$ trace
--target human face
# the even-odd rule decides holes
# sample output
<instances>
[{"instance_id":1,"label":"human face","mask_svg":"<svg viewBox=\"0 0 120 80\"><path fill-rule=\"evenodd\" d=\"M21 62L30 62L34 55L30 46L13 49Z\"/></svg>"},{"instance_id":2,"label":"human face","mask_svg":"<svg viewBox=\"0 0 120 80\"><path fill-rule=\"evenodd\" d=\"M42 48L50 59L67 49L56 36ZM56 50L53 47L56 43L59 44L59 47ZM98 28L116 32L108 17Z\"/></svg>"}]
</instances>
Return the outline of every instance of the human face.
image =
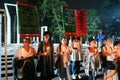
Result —
<instances>
[{"instance_id":1,"label":"human face","mask_svg":"<svg viewBox=\"0 0 120 80\"><path fill-rule=\"evenodd\" d=\"M105 43L109 46L112 46L112 40L108 39L107 38L107 43Z\"/></svg>"},{"instance_id":2,"label":"human face","mask_svg":"<svg viewBox=\"0 0 120 80\"><path fill-rule=\"evenodd\" d=\"M90 46L95 47L96 45L96 41L94 40L90 42Z\"/></svg>"},{"instance_id":3,"label":"human face","mask_svg":"<svg viewBox=\"0 0 120 80\"><path fill-rule=\"evenodd\" d=\"M78 42L79 40L77 38L73 41Z\"/></svg>"},{"instance_id":4,"label":"human face","mask_svg":"<svg viewBox=\"0 0 120 80\"><path fill-rule=\"evenodd\" d=\"M120 43L115 46L113 47L116 49L120 49Z\"/></svg>"},{"instance_id":5,"label":"human face","mask_svg":"<svg viewBox=\"0 0 120 80\"><path fill-rule=\"evenodd\" d=\"M47 43L50 37L50 35L48 34L44 36L44 41Z\"/></svg>"},{"instance_id":6,"label":"human face","mask_svg":"<svg viewBox=\"0 0 120 80\"><path fill-rule=\"evenodd\" d=\"M24 46L29 46L30 42L29 40L24 39L23 42Z\"/></svg>"},{"instance_id":7,"label":"human face","mask_svg":"<svg viewBox=\"0 0 120 80\"><path fill-rule=\"evenodd\" d=\"M115 46L114 47L114 52L117 53L117 58L120 57L120 43Z\"/></svg>"},{"instance_id":8,"label":"human face","mask_svg":"<svg viewBox=\"0 0 120 80\"><path fill-rule=\"evenodd\" d=\"M61 42L64 46L65 45L67 44L67 39L65 38L63 38Z\"/></svg>"}]
</instances>

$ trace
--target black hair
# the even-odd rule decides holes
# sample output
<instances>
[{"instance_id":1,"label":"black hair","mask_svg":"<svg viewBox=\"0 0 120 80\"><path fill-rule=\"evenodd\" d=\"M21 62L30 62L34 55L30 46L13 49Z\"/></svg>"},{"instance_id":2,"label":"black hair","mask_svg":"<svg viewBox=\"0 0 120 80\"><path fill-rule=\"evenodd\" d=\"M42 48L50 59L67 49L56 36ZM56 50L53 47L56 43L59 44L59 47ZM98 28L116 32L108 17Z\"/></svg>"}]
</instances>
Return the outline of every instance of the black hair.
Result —
<instances>
[{"instance_id":1,"label":"black hair","mask_svg":"<svg viewBox=\"0 0 120 80\"><path fill-rule=\"evenodd\" d=\"M68 38L65 36L64 35L61 39L65 38L66 39Z\"/></svg>"},{"instance_id":2,"label":"black hair","mask_svg":"<svg viewBox=\"0 0 120 80\"><path fill-rule=\"evenodd\" d=\"M78 39L76 40L80 40L80 37L74 36L73 35L72 40Z\"/></svg>"},{"instance_id":3,"label":"black hair","mask_svg":"<svg viewBox=\"0 0 120 80\"><path fill-rule=\"evenodd\" d=\"M119 41L115 41L113 45L114 46L118 46L116 45L120 44L120 42Z\"/></svg>"},{"instance_id":4,"label":"black hair","mask_svg":"<svg viewBox=\"0 0 120 80\"><path fill-rule=\"evenodd\" d=\"M95 41L95 39L93 39L92 37L88 39L89 43L92 41Z\"/></svg>"},{"instance_id":5,"label":"black hair","mask_svg":"<svg viewBox=\"0 0 120 80\"><path fill-rule=\"evenodd\" d=\"M50 36L50 32L49 31L45 31L43 35L44 35L44 36L49 34Z\"/></svg>"},{"instance_id":6,"label":"black hair","mask_svg":"<svg viewBox=\"0 0 120 80\"><path fill-rule=\"evenodd\" d=\"M50 37L48 41L49 43L53 42L51 40L51 33L49 31L45 31L43 35L44 36L49 35ZM44 39L44 38L43 37L43 39Z\"/></svg>"}]
</instances>

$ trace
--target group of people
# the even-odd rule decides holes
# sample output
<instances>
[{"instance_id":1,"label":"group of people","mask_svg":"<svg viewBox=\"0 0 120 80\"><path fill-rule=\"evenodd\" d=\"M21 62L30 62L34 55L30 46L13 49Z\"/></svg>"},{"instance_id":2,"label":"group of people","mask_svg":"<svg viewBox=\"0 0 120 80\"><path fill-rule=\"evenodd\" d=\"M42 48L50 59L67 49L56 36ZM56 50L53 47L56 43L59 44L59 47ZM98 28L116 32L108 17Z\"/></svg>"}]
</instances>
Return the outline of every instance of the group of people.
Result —
<instances>
[{"instance_id":1,"label":"group of people","mask_svg":"<svg viewBox=\"0 0 120 80\"><path fill-rule=\"evenodd\" d=\"M79 37L72 37L72 39L70 39L69 44L68 46L67 38L65 37L63 37L58 47L57 48L57 56L58 56L55 67L58 69L58 73L61 79L64 80L71 80L71 76L70 76L72 73L72 79L81 79L80 72L80 66L81 66L80 64L82 61L81 45L81 41Z\"/></svg>"},{"instance_id":2,"label":"group of people","mask_svg":"<svg viewBox=\"0 0 120 80\"><path fill-rule=\"evenodd\" d=\"M26 38L26 39L23 40L23 46L18 49L14 57L14 66L15 70L14 71L15 75L15 79L22 80L36 80L36 76L39 77L39 80L52 80L52 77L53 79L55 75L54 71L56 68L57 72L57 73L61 80L73 80L71 79L77 80L82 78L82 76L80 74L80 69L82 65L85 69L85 73L88 77L88 80L96 80L96 78L97 74L100 69L103 69L104 76L104 80L119 80L118 75L119 68L118 64L120 55L120 43L116 41L113 45L111 39L109 39L105 40L105 44L103 45L102 46L100 42L101 48L100 46L101 50L100 52L99 49L97 45L97 41L93 38L89 38L88 41L89 41L89 45L86 49L84 53L82 53L82 41L80 38L80 37L75 36L70 38L69 43L68 40L66 37L62 37L62 38L59 44L56 49L56 55L54 53L54 48L53 43L51 40L51 36L49 32L47 31L48 32L44 32L44 41L43 41L39 43L37 51L31 46L30 45L30 40ZM35 64L34 59L37 59L37 67ZM103 56L106 61L103 61ZM57 59L54 58L57 56ZM102 55L102 59L101 57Z\"/></svg>"}]
</instances>

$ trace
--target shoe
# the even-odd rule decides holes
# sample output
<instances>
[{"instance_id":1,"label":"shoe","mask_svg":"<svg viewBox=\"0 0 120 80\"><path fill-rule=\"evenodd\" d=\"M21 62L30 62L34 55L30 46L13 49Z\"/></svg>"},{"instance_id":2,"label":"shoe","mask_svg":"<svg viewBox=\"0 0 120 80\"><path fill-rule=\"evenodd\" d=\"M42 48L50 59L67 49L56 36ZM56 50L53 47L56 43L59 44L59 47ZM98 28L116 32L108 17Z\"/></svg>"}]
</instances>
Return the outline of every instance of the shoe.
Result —
<instances>
[{"instance_id":1,"label":"shoe","mask_svg":"<svg viewBox=\"0 0 120 80\"><path fill-rule=\"evenodd\" d=\"M80 80L82 78L80 74L79 73L78 77Z\"/></svg>"},{"instance_id":2,"label":"shoe","mask_svg":"<svg viewBox=\"0 0 120 80\"><path fill-rule=\"evenodd\" d=\"M76 79L76 78L75 74L72 74L72 79Z\"/></svg>"}]
</instances>

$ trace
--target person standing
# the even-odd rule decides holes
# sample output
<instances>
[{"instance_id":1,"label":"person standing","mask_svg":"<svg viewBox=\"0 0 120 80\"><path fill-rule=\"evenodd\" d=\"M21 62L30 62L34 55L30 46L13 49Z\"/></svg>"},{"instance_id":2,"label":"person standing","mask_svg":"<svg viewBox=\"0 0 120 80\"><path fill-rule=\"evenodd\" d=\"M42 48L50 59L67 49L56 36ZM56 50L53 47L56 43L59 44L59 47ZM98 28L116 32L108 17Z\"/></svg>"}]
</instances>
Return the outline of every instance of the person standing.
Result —
<instances>
[{"instance_id":1,"label":"person standing","mask_svg":"<svg viewBox=\"0 0 120 80\"><path fill-rule=\"evenodd\" d=\"M97 36L97 46L100 53L101 51L102 43L105 38L105 35L104 35L102 30L100 30Z\"/></svg>"},{"instance_id":2,"label":"person standing","mask_svg":"<svg viewBox=\"0 0 120 80\"><path fill-rule=\"evenodd\" d=\"M71 62L72 66L71 64L72 68L72 79L76 79L77 76L79 79L81 78L80 73L80 63L82 60L81 46L81 44L80 37L73 37L72 45L71 52L72 50L71 58Z\"/></svg>"},{"instance_id":3,"label":"person standing","mask_svg":"<svg viewBox=\"0 0 120 80\"><path fill-rule=\"evenodd\" d=\"M58 66L60 78L63 80L71 80L70 75L70 70L69 72L70 68L69 56L71 52L67 44L67 40L66 37L63 37L59 45L59 47L58 45L56 52L57 50L57 55L59 58L58 57L59 61L58 59L59 62L55 63L60 65Z\"/></svg>"},{"instance_id":4,"label":"person standing","mask_svg":"<svg viewBox=\"0 0 120 80\"><path fill-rule=\"evenodd\" d=\"M106 45L102 48L102 52L106 57L107 62L106 63L106 69L107 69L105 73L104 74L104 80L120 80L118 78L118 74L117 70L116 66L117 67L115 62L114 62L116 58L116 52L114 47L113 46L112 39L108 38L106 41Z\"/></svg>"},{"instance_id":5,"label":"person standing","mask_svg":"<svg viewBox=\"0 0 120 80\"><path fill-rule=\"evenodd\" d=\"M24 40L23 38L23 46L19 48L14 56L14 65L16 78L19 80L35 80L35 76L36 78L35 73L35 69L34 58L36 55L36 50L31 46L30 45L30 39L29 38L25 38Z\"/></svg>"},{"instance_id":6,"label":"person standing","mask_svg":"<svg viewBox=\"0 0 120 80\"><path fill-rule=\"evenodd\" d=\"M37 54L39 57L39 59L37 67L37 71L39 72L40 70L41 74L40 78L43 80L51 80L54 76L54 49L53 44L51 40L51 36L49 32L47 30L46 33L45 31L43 35L44 41L39 44Z\"/></svg>"},{"instance_id":7,"label":"person standing","mask_svg":"<svg viewBox=\"0 0 120 80\"><path fill-rule=\"evenodd\" d=\"M84 62L85 72L88 77L88 80L96 80L97 70L99 70L101 67L100 58L98 50L96 46L96 40L92 38L89 38L89 46L85 51L83 59L85 60L83 60Z\"/></svg>"},{"instance_id":8,"label":"person standing","mask_svg":"<svg viewBox=\"0 0 120 80\"><path fill-rule=\"evenodd\" d=\"M120 42L119 41L115 41L113 45L114 45L114 48L116 53L115 58L116 56L116 61L118 74L119 80L120 80Z\"/></svg>"}]
</instances>

